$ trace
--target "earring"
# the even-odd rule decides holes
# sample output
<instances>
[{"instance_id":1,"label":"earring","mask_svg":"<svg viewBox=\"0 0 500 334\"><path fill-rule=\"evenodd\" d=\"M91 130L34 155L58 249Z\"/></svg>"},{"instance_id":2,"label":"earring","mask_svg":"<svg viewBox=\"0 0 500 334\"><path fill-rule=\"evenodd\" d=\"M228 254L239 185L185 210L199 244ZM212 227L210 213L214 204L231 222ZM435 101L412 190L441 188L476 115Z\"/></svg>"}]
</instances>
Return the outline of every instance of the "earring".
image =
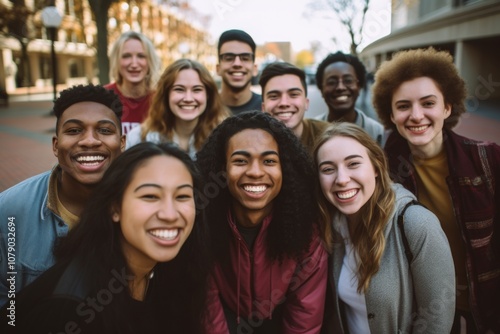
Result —
<instances>
[{"instance_id":1,"label":"earring","mask_svg":"<svg viewBox=\"0 0 500 334\"><path fill-rule=\"evenodd\" d=\"M114 212L116 213L113 213L112 218L113 222L119 222L120 218L118 213Z\"/></svg>"}]
</instances>

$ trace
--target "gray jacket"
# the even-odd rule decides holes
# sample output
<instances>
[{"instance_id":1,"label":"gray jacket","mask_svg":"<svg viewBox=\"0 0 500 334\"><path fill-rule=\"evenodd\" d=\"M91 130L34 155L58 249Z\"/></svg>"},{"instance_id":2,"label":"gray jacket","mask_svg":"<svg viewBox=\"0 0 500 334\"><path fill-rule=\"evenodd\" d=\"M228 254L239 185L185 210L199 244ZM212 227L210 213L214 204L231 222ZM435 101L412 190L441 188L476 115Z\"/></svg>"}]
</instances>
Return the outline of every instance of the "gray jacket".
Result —
<instances>
[{"instance_id":1,"label":"gray jacket","mask_svg":"<svg viewBox=\"0 0 500 334\"><path fill-rule=\"evenodd\" d=\"M393 185L396 195L395 209L385 229L386 247L381 261L379 270L372 278L365 294L370 333L432 333L441 334L450 332L455 312L455 277L454 266L448 242L437 218L433 213L419 205L412 205L406 210L404 228L413 257L410 267L407 259L401 233L397 225L397 219L405 204L416 197L397 183ZM345 250L343 243L335 243L331 263L333 280L330 280L334 296L333 333L348 333L341 321L343 304L337 297L338 282Z\"/></svg>"}]
</instances>

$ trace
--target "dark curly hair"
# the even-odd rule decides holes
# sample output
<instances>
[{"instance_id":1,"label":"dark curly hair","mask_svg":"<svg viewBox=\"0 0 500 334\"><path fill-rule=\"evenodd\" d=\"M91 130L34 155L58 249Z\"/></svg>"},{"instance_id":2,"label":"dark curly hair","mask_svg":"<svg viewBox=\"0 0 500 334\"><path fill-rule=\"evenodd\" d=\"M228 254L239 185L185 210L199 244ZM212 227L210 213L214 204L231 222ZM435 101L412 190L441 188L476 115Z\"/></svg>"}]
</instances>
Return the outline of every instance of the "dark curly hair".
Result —
<instances>
[{"instance_id":1,"label":"dark curly hair","mask_svg":"<svg viewBox=\"0 0 500 334\"><path fill-rule=\"evenodd\" d=\"M121 135L121 127L122 105L118 95L111 90L106 89L100 85L88 84L90 85L79 85L71 87L62 91L59 97L54 101L53 112L57 119L56 122L56 133L59 128L59 120L66 109L75 104L81 102L94 102L102 104L111 109L116 116L118 121L118 127Z\"/></svg>"},{"instance_id":2,"label":"dark curly hair","mask_svg":"<svg viewBox=\"0 0 500 334\"><path fill-rule=\"evenodd\" d=\"M391 122L392 106L392 96L396 89L404 82L408 81L421 77L429 77L434 81L442 92L445 104L451 105L451 114L444 122L444 128L451 129L456 126L461 115L466 112L465 99L467 94L464 80L460 76L453 62L453 58L447 51L438 51L431 47L426 49L421 49L401 51L395 54L391 60L383 62L375 75L375 82L372 89L372 94L373 104L379 117L385 128L395 130L396 126Z\"/></svg>"},{"instance_id":3,"label":"dark curly hair","mask_svg":"<svg viewBox=\"0 0 500 334\"><path fill-rule=\"evenodd\" d=\"M197 163L205 182L212 182L215 176L225 174L226 164L226 152L230 138L236 134L246 129L261 129L272 135L278 145L282 171L282 189L274 201L273 220L269 226L266 244L269 257L274 260L280 260L284 258L297 258L305 252L310 244L318 219L318 210L314 199L315 185L315 176L312 160L294 133L283 124L267 114L260 111L251 111L230 117L223 122L214 130L201 150L197 153ZM226 182L218 182L218 188L214 191L213 186L208 195L209 187L205 186L204 194L207 198L206 213L210 224L215 260L225 262L228 258L228 252L231 233L227 220L227 213L230 208L231 198Z\"/></svg>"},{"instance_id":4,"label":"dark curly hair","mask_svg":"<svg viewBox=\"0 0 500 334\"><path fill-rule=\"evenodd\" d=\"M329 54L319 65L317 69L316 76L316 84L321 92L323 85L323 80L324 72L327 66L333 63L338 62L344 62L350 64L355 70L358 82L360 88L364 88L366 83L366 69L363 63L356 56L349 54L345 54L339 51L334 54Z\"/></svg>"}]
</instances>

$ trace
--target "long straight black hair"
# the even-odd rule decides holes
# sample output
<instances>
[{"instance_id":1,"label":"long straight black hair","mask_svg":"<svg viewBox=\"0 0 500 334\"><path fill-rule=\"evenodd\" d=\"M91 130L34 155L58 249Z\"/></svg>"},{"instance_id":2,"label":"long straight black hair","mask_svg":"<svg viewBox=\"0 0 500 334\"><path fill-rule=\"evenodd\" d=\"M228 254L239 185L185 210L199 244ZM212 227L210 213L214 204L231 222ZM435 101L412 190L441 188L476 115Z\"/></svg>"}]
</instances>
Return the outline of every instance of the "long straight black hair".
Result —
<instances>
[{"instance_id":1,"label":"long straight black hair","mask_svg":"<svg viewBox=\"0 0 500 334\"><path fill-rule=\"evenodd\" d=\"M201 186L199 173L194 163L187 154L171 143L157 144L143 142L127 150L114 160L104 175L85 208L79 224L67 236L56 250L58 261L70 262L76 259L83 267L83 273L88 280L90 293L96 293L106 287L112 276L113 271L121 272L125 269L130 274L120 243L121 227L112 221L112 208L121 207L123 195L136 170L148 160L156 156L166 155L179 159L186 167L192 176L195 196L200 193ZM153 303L154 308L166 332L177 332L196 333L201 331L202 317L206 291L206 285L210 263L210 259L206 225L202 210L197 210L196 220L192 232L176 257L171 261L157 264L154 271L154 292L152 296L147 296L149 302ZM103 317L107 332L129 333L130 329L127 320L123 302L130 293L128 286L122 294L117 295L112 307L103 308Z\"/></svg>"}]
</instances>

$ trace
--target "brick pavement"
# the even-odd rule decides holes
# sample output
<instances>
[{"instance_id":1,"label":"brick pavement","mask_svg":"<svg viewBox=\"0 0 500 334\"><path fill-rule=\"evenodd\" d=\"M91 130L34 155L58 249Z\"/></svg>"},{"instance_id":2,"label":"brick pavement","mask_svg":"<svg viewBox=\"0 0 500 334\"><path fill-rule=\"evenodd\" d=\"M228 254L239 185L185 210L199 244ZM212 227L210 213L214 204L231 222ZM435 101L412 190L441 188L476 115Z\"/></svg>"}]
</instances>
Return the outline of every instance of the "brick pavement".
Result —
<instances>
[{"instance_id":1,"label":"brick pavement","mask_svg":"<svg viewBox=\"0 0 500 334\"><path fill-rule=\"evenodd\" d=\"M52 152L51 141L55 126L55 116L48 115L52 104L49 97L42 101L12 101L9 107L0 107L0 156L0 192L25 179L50 169L57 161ZM487 113L474 112L465 114L456 128L456 132L471 138L496 142L500 144L500 109Z\"/></svg>"},{"instance_id":2,"label":"brick pavement","mask_svg":"<svg viewBox=\"0 0 500 334\"><path fill-rule=\"evenodd\" d=\"M9 107L0 107L0 147L0 192L11 186L16 184L25 179L50 169L57 161L52 152L51 142L55 127L55 116L52 116L48 113L52 106L52 101L31 101L27 102L11 102Z\"/></svg>"}]
</instances>

